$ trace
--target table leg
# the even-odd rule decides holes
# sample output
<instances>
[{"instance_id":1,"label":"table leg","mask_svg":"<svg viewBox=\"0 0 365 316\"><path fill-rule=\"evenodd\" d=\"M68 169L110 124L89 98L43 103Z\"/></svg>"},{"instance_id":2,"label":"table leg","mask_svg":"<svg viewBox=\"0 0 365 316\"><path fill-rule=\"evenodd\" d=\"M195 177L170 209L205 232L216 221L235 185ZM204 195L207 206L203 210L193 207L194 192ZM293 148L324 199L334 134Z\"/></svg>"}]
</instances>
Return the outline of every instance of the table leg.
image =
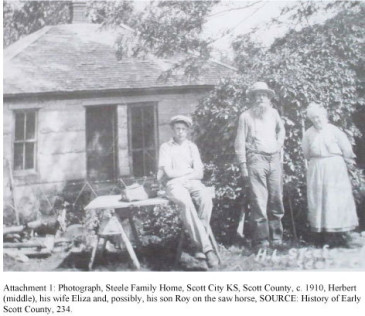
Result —
<instances>
[{"instance_id":1,"label":"table leg","mask_svg":"<svg viewBox=\"0 0 365 316\"><path fill-rule=\"evenodd\" d=\"M128 217L132 232L135 238L136 242L138 248L141 248L142 246L142 244L139 238L137 230L133 219L133 215L131 213Z\"/></svg>"},{"instance_id":2,"label":"table leg","mask_svg":"<svg viewBox=\"0 0 365 316\"><path fill-rule=\"evenodd\" d=\"M104 238L103 240L102 249L101 247L103 256L105 255L105 251L107 242L108 242L108 238Z\"/></svg>"},{"instance_id":3,"label":"table leg","mask_svg":"<svg viewBox=\"0 0 365 316\"><path fill-rule=\"evenodd\" d=\"M99 235L96 240L96 244L95 242L93 249L92 250L91 256L88 267L89 270L93 270L92 269L94 262L98 246L100 238Z\"/></svg>"},{"instance_id":4,"label":"table leg","mask_svg":"<svg viewBox=\"0 0 365 316\"><path fill-rule=\"evenodd\" d=\"M127 250L134 265L136 269L140 269L140 264L132 246L121 224L120 226L120 231L122 240L125 245Z\"/></svg>"}]
</instances>

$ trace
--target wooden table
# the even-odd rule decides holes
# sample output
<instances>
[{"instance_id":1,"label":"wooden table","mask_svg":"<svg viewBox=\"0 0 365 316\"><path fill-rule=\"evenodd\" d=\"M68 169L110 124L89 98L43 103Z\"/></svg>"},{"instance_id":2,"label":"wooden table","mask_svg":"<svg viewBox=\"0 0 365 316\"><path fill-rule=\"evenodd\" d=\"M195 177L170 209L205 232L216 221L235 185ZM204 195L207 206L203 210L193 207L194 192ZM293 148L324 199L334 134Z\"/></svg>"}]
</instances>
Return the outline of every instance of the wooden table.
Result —
<instances>
[{"instance_id":1,"label":"wooden table","mask_svg":"<svg viewBox=\"0 0 365 316\"><path fill-rule=\"evenodd\" d=\"M163 198L153 198L141 201L136 201L130 202L120 201L122 195L108 195L106 196L100 196L91 201L85 208L86 211L95 210L103 210L114 209L114 215L106 223L103 227L100 227L96 244L93 248L89 265L89 270L91 270L93 265L100 238L104 239L103 249L109 237L120 235L122 242L125 246L135 268L140 270L140 264L129 239L122 226L121 220L128 217L132 232L136 240L137 246L141 245L133 218L136 209L160 205L167 205L169 201Z\"/></svg>"}]
</instances>

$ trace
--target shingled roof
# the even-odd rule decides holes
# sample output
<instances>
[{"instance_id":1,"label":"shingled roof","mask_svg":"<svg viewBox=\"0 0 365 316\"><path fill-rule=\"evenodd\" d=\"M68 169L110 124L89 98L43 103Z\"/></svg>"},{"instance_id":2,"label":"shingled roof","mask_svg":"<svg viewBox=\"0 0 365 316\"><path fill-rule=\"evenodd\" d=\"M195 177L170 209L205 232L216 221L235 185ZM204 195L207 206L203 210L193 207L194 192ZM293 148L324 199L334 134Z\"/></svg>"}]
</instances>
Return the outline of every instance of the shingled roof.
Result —
<instances>
[{"instance_id":1,"label":"shingled roof","mask_svg":"<svg viewBox=\"0 0 365 316\"><path fill-rule=\"evenodd\" d=\"M215 85L220 78L231 75L234 71L231 67L212 61L202 76L197 80L189 81L183 75L175 76L167 81L159 80L161 73L169 68L171 61L153 58L139 59L133 58L117 60L114 41L120 32L131 32L127 28L117 31L103 29L98 24L68 24L64 25L48 26L18 41L4 50L4 95L11 95L39 93L93 91L100 91L124 89L157 88L167 87Z\"/></svg>"}]
</instances>

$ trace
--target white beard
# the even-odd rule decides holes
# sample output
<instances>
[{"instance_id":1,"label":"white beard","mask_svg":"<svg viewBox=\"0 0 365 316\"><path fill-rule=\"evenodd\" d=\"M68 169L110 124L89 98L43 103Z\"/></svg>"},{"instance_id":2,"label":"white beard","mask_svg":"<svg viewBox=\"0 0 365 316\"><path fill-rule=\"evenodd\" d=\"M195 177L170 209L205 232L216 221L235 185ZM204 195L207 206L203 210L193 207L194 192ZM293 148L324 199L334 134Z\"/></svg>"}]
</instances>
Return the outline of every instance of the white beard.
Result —
<instances>
[{"instance_id":1,"label":"white beard","mask_svg":"<svg viewBox=\"0 0 365 316\"><path fill-rule=\"evenodd\" d=\"M269 109L270 105L270 104L263 103L261 104L255 104L252 108L252 112L254 116L254 117L262 119L264 114Z\"/></svg>"}]
</instances>

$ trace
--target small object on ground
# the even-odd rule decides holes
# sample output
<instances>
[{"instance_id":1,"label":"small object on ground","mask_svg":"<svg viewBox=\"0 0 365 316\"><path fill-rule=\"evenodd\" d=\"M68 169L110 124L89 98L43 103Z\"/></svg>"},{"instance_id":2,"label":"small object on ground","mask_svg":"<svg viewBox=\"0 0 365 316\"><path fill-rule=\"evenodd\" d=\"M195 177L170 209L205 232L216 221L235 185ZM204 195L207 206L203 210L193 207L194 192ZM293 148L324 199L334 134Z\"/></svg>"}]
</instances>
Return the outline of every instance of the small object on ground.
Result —
<instances>
[{"instance_id":1,"label":"small object on ground","mask_svg":"<svg viewBox=\"0 0 365 316\"><path fill-rule=\"evenodd\" d=\"M206 258L205 254L201 252L198 251L194 253L194 258L195 258L199 260L205 260Z\"/></svg>"},{"instance_id":2,"label":"small object on ground","mask_svg":"<svg viewBox=\"0 0 365 316\"><path fill-rule=\"evenodd\" d=\"M74 245L71 249L71 253L81 253L86 252L86 248L84 244L80 243L76 245Z\"/></svg>"},{"instance_id":3,"label":"small object on ground","mask_svg":"<svg viewBox=\"0 0 365 316\"><path fill-rule=\"evenodd\" d=\"M23 225L19 225L17 226L3 227L3 235L5 235L15 233L19 233L23 231L25 227Z\"/></svg>"},{"instance_id":4,"label":"small object on ground","mask_svg":"<svg viewBox=\"0 0 365 316\"><path fill-rule=\"evenodd\" d=\"M209 268L214 268L218 267L219 263L218 257L216 255L213 251L210 251L206 253L206 257L207 263Z\"/></svg>"},{"instance_id":5,"label":"small object on ground","mask_svg":"<svg viewBox=\"0 0 365 316\"><path fill-rule=\"evenodd\" d=\"M74 224L67 227L65 233L61 236L65 239L72 241L78 237L83 236L85 233L86 235L86 229L83 225L79 224Z\"/></svg>"},{"instance_id":6,"label":"small object on ground","mask_svg":"<svg viewBox=\"0 0 365 316\"><path fill-rule=\"evenodd\" d=\"M107 241L106 243L105 250L111 253L115 253L119 252L121 248L120 245L115 244L111 242Z\"/></svg>"},{"instance_id":7,"label":"small object on ground","mask_svg":"<svg viewBox=\"0 0 365 316\"><path fill-rule=\"evenodd\" d=\"M191 271L206 271L209 269L205 260L198 260L193 257L190 255L184 252L182 252L180 259L179 265L181 266L182 270Z\"/></svg>"},{"instance_id":8,"label":"small object on ground","mask_svg":"<svg viewBox=\"0 0 365 316\"><path fill-rule=\"evenodd\" d=\"M35 232L42 235L49 234L56 234L57 230L58 230L59 224L56 216L47 216L49 217L44 217L26 224L26 227L34 232Z\"/></svg>"},{"instance_id":9,"label":"small object on ground","mask_svg":"<svg viewBox=\"0 0 365 316\"><path fill-rule=\"evenodd\" d=\"M4 249L3 252L3 254L8 256L13 259L24 263L29 261L29 258L25 255L21 253L17 250L11 249Z\"/></svg>"},{"instance_id":10,"label":"small object on ground","mask_svg":"<svg viewBox=\"0 0 365 316\"><path fill-rule=\"evenodd\" d=\"M29 258L46 258L50 256L51 256L51 253L48 249L44 248L39 251L30 249L24 249L20 250L21 252Z\"/></svg>"},{"instance_id":11,"label":"small object on ground","mask_svg":"<svg viewBox=\"0 0 365 316\"><path fill-rule=\"evenodd\" d=\"M25 225L30 229L36 229L40 227L41 227L42 223L43 222L39 219L40 220L31 221L33 222L29 222Z\"/></svg>"},{"instance_id":12,"label":"small object on ground","mask_svg":"<svg viewBox=\"0 0 365 316\"><path fill-rule=\"evenodd\" d=\"M54 242L55 246L58 246L64 244L69 244L69 243L73 241L71 240L70 240L67 238L62 237L60 238L56 238Z\"/></svg>"},{"instance_id":13,"label":"small object on ground","mask_svg":"<svg viewBox=\"0 0 365 316\"><path fill-rule=\"evenodd\" d=\"M44 248L38 250L30 248L23 248L19 249L8 249L4 250L4 254L6 251L8 254L12 254L15 256L19 256L19 258L25 258L22 256L26 256L29 258L43 258L47 257L51 255L51 253L48 249Z\"/></svg>"},{"instance_id":14,"label":"small object on ground","mask_svg":"<svg viewBox=\"0 0 365 316\"><path fill-rule=\"evenodd\" d=\"M3 243L3 248L19 248L17 249L24 248L45 248L47 247L43 244L38 242L30 242L12 243L7 242Z\"/></svg>"},{"instance_id":15,"label":"small object on ground","mask_svg":"<svg viewBox=\"0 0 365 316\"><path fill-rule=\"evenodd\" d=\"M9 233L11 234L3 235L3 242L21 242L21 238L22 238L19 234L15 233Z\"/></svg>"}]
</instances>

